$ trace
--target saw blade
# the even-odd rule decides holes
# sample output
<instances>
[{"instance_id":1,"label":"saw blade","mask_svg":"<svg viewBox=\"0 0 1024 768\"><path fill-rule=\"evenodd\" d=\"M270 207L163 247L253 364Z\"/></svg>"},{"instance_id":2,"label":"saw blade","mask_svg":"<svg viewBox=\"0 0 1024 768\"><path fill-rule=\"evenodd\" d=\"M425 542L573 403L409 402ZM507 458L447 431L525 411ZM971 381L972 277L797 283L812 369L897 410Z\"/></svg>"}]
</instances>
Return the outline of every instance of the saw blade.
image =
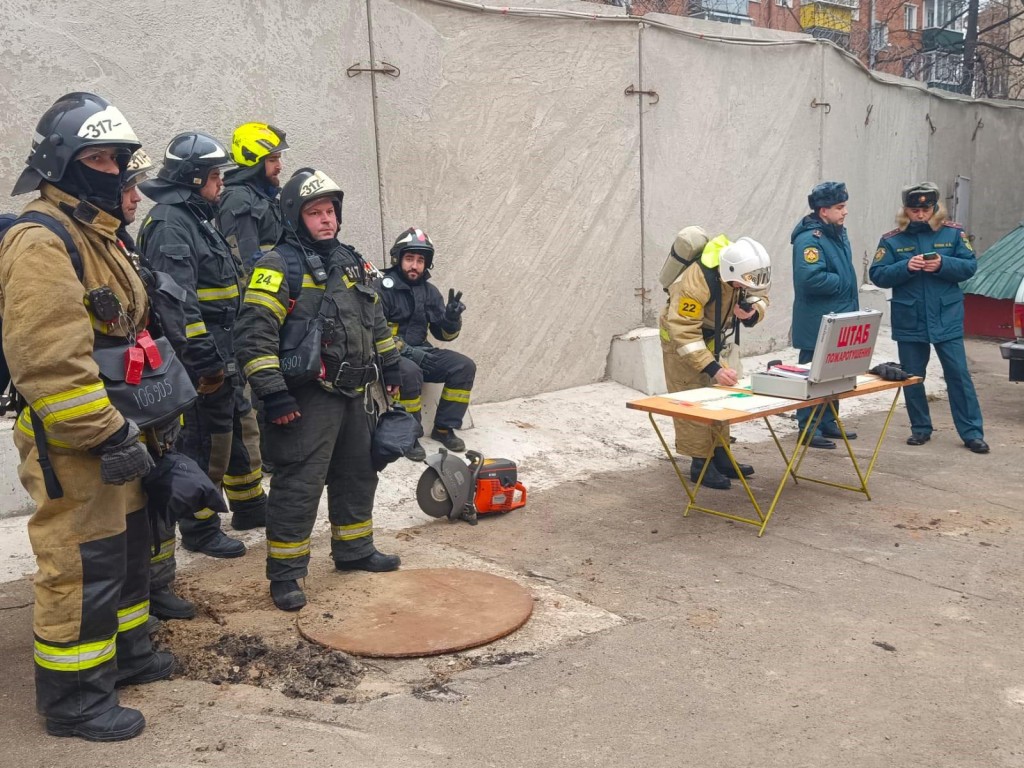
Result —
<instances>
[{"instance_id":1,"label":"saw blade","mask_svg":"<svg viewBox=\"0 0 1024 768\"><path fill-rule=\"evenodd\" d=\"M422 511L435 518L446 517L452 512L453 502L438 473L434 468L428 467L421 476L418 482L416 490L416 499Z\"/></svg>"}]
</instances>

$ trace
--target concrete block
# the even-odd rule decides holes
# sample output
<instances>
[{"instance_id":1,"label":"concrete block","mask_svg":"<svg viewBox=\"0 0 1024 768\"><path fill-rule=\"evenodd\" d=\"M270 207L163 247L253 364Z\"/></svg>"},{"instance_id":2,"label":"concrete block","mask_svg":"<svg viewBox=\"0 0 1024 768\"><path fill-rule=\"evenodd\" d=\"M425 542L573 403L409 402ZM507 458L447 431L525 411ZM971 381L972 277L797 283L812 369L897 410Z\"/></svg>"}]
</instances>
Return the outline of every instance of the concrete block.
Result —
<instances>
[{"instance_id":1,"label":"concrete block","mask_svg":"<svg viewBox=\"0 0 1024 768\"><path fill-rule=\"evenodd\" d=\"M667 391L660 344L659 329L644 327L613 337L608 362L607 375L611 380L650 395L663 394Z\"/></svg>"},{"instance_id":2,"label":"concrete block","mask_svg":"<svg viewBox=\"0 0 1024 768\"><path fill-rule=\"evenodd\" d=\"M35 508L33 503L21 484L17 472L21 460L10 436L14 418L10 416L0 418L0 454L0 519L31 514Z\"/></svg>"}]
</instances>

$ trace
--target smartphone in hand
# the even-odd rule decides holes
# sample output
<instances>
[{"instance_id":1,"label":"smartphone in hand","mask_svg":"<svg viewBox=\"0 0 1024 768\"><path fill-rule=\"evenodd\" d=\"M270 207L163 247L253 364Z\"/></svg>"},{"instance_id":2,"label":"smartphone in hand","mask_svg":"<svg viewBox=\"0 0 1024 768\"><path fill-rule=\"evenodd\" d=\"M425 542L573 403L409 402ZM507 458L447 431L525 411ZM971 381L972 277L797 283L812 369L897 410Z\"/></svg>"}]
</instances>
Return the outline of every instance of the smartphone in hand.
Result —
<instances>
[{"instance_id":1,"label":"smartphone in hand","mask_svg":"<svg viewBox=\"0 0 1024 768\"><path fill-rule=\"evenodd\" d=\"M922 258L928 261L930 261L938 258L940 256L935 252L930 252L922 254Z\"/></svg>"}]
</instances>

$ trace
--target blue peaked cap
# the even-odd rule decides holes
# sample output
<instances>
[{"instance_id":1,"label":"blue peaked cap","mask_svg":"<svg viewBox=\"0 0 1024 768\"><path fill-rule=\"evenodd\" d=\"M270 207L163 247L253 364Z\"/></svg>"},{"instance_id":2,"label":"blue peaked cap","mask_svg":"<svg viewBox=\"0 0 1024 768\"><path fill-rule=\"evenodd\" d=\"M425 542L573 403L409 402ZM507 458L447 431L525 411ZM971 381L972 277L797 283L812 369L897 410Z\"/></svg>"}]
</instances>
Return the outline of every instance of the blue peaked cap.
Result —
<instances>
[{"instance_id":1,"label":"blue peaked cap","mask_svg":"<svg viewBox=\"0 0 1024 768\"><path fill-rule=\"evenodd\" d=\"M812 211L816 211L820 208L827 208L847 201L849 197L845 183L832 181L826 181L815 186L808 197L808 203Z\"/></svg>"}]
</instances>

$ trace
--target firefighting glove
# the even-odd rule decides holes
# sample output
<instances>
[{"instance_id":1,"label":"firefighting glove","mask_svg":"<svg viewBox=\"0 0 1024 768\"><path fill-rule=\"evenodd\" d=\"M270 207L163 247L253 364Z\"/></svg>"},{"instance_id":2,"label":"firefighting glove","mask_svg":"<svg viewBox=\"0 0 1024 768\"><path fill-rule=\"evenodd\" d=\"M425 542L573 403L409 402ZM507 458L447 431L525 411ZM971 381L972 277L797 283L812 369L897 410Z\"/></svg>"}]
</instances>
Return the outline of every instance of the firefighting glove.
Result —
<instances>
[{"instance_id":1,"label":"firefighting glove","mask_svg":"<svg viewBox=\"0 0 1024 768\"><path fill-rule=\"evenodd\" d=\"M401 381L399 365L395 365L387 366L382 369L382 377L385 387L396 387L400 386Z\"/></svg>"},{"instance_id":2,"label":"firefighting glove","mask_svg":"<svg viewBox=\"0 0 1024 768\"><path fill-rule=\"evenodd\" d=\"M225 370L223 369L214 374L209 376L200 376L198 385L196 388L197 393L201 395L206 395L216 393L224 383L225 379Z\"/></svg>"},{"instance_id":3,"label":"firefighting glove","mask_svg":"<svg viewBox=\"0 0 1024 768\"><path fill-rule=\"evenodd\" d=\"M116 433L101 444L89 451L100 456L101 468L101 479L104 484L121 485L133 480L146 476L155 465L145 445L140 442L140 429L132 420L125 420L124 426Z\"/></svg>"},{"instance_id":4,"label":"firefighting glove","mask_svg":"<svg viewBox=\"0 0 1024 768\"><path fill-rule=\"evenodd\" d=\"M867 372L878 376L887 381L904 381L910 378L910 375L902 369L899 363L895 362L887 362L876 365Z\"/></svg>"},{"instance_id":5,"label":"firefighting glove","mask_svg":"<svg viewBox=\"0 0 1024 768\"><path fill-rule=\"evenodd\" d=\"M418 366L422 368L425 360L430 351L430 347L420 347L405 345L401 352L402 356L409 359Z\"/></svg>"},{"instance_id":6,"label":"firefighting glove","mask_svg":"<svg viewBox=\"0 0 1024 768\"><path fill-rule=\"evenodd\" d=\"M300 408L297 402L288 390L282 390L268 394L262 397L265 420L270 421L281 418L295 412L299 412Z\"/></svg>"},{"instance_id":7,"label":"firefighting glove","mask_svg":"<svg viewBox=\"0 0 1024 768\"><path fill-rule=\"evenodd\" d=\"M449 289L448 302L445 309L444 316L445 320L451 323L457 322L466 308L465 304L461 302L462 292L455 293L454 289Z\"/></svg>"}]
</instances>

